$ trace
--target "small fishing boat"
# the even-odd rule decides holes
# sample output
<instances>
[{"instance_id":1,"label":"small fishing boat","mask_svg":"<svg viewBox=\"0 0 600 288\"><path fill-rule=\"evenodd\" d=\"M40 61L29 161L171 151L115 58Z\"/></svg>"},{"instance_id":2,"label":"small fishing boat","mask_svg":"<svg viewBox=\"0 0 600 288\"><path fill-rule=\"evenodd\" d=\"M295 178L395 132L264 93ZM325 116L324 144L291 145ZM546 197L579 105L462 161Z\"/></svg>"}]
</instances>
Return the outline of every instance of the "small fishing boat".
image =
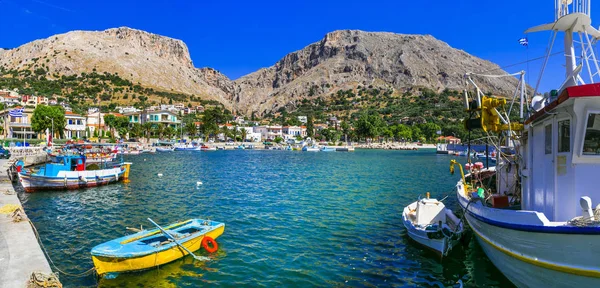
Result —
<instances>
[{"instance_id":1,"label":"small fishing boat","mask_svg":"<svg viewBox=\"0 0 600 288\"><path fill-rule=\"evenodd\" d=\"M442 202L435 199L429 199L429 191L426 198L416 201L404 208L403 213L403 222L411 239L445 257L449 252L459 241L463 233L463 223L454 214L451 210L446 208Z\"/></svg>"},{"instance_id":2,"label":"small fishing boat","mask_svg":"<svg viewBox=\"0 0 600 288\"><path fill-rule=\"evenodd\" d=\"M134 234L115 239L96 246L91 250L92 260L99 276L108 273L114 273L136 271L148 269L169 263L191 253L194 258L198 257L192 253L203 247L209 252L215 252L218 248L215 239L223 234L226 224L209 220L195 219L185 221L161 227L154 223L159 228L148 230L143 230Z\"/></svg>"},{"instance_id":3,"label":"small fishing boat","mask_svg":"<svg viewBox=\"0 0 600 288\"><path fill-rule=\"evenodd\" d=\"M55 163L50 163L40 166L32 168L25 168L23 161L18 161L16 165L19 181L26 192L33 192L41 190L54 190L77 189L92 187L114 183L129 178L129 171L131 163L125 162L115 164L111 163L105 163L104 169L92 170L87 170L86 165L86 157L83 155L58 155Z\"/></svg>"},{"instance_id":4,"label":"small fishing boat","mask_svg":"<svg viewBox=\"0 0 600 288\"><path fill-rule=\"evenodd\" d=\"M302 151L309 152L318 152L321 150L318 147L314 146L304 146L302 149Z\"/></svg>"},{"instance_id":5,"label":"small fishing boat","mask_svg":"<svg viewBox=\"0 0 600 288\"><path fill-rule=\"evenodd\" d=\"M323 146L320 150L323 152L335 152L336 150L336 148L334 147Z\"/></svg>"},{"instance_id":6,"label":"small fishing boat","mask_svg":"<svg viewBox=\"0 0 600 288\"><path fill-rule=\"evenodd\" d=\"M239 145L238 144L237 149L241 150L245 150L246 149L245 145Z\"/></svg>"},{"instance_id":7,"label":"small fishing boat","mask_svg":"<svg viewBox=\"0 0 600 288\"><path fill-rule=\"evenodd\" d=\"M200 146L199 146L192 144L185 144L181 145L175 145L175 151L196 151L201 150Z\"/></svg>"},{"instance_id":8,"label":"small fishing boat","mask_svg":"<svg viewBox=\"0 0 600 288\"><path fill-rule=\"evenodd\" d=\"M174 147L168 147L164 146L166 147L156 147L156 151L159 152L170 152L174 151Z\"/></svg>"},{"instance_id":9,"label":"small fishing boat","mask_svg":"<svg viewBox=\"0 0 600 288\"><path fill-rule=\"evenodd\" d=\"M203 144L200 148L201 151L215 151L218 149L215 147L211 147L204 145Z\"/></svg>"}]
</instances>

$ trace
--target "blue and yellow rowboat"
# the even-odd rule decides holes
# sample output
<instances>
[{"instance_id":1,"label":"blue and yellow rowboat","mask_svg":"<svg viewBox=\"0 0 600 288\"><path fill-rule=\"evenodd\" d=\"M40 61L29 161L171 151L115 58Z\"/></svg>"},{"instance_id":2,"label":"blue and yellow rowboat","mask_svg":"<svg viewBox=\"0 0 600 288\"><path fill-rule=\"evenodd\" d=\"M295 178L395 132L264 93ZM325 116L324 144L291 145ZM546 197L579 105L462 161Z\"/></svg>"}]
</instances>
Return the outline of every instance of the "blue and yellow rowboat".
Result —
<instances>
[{"instance_id":1,"label":"blue and yellow rowboat","mask_svg":"<svg viewBox=\"0 0 600 288\"><path fill-rule=\"evenodd\" d=\"M208 250L207 242L213 238L212 249L217 247L214 240L224 232L225 224L209 220L191 219L163 227L172 237L167 237L158 229L144 230L137 233L112 240L96 246L91 250L92 259L98 275L103 275L107 273L116 273L143 270L159 266L176 260L188 254L186 250L179 246L180 244L192 252L199 249L203 246Z\"/></svg>"}]
</instances>

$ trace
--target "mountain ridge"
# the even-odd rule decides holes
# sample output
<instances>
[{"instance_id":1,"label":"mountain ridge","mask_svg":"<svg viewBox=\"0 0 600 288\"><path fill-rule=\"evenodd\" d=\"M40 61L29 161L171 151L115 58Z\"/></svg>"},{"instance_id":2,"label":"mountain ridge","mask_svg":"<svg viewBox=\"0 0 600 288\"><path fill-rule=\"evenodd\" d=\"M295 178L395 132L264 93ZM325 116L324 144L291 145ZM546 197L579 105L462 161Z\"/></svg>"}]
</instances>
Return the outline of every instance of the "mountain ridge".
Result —
<instances>
[{"instance_id":1,"label":"mountain ridge","mask_svg":"<svg viewBox=\"0 0 600 288\"><path fill-rule=\"evenodd\" d=\"M226 107L247 115L254 112L261 115L286 107L292 110L301 100L322 97L328 98L339 90L355 89L360 86L372 86L383 89L391 89L396 96L409 91L418 94L418 88L426 88L436 91L447 89L462 90L464 81L463 76L466 71L502 71L498 65L471 55L429 35L403 34L388 32L367 32L359 30L340 30L329 32L320 40L288 54L269 67L265 67L234 80L210 67L196 68L191 59L187 45L181 40L126 27L121 27L98 31L76 30L33 41L11 49L0 49L0 67L7 69L26 70L45 69L48 80L65 75L78 75L82 73L103 72L114 73L134 83L157 90L184 93L194 98L218 101ZM492 93L511 94L518 80L512 78L498 79L482 79L481 88ZM115 99L126 99L120 95L130 91L116 93L109 88Z\"/></svg>"}]
</instances>

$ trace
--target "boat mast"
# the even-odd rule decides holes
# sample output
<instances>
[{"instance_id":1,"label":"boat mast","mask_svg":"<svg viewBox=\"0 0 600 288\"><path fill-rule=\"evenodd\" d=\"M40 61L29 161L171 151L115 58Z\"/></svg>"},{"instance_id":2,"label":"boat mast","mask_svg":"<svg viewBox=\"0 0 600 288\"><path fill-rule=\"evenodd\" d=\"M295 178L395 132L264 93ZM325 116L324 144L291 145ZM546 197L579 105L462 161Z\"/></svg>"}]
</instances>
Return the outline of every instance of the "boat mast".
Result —
<instances>
[{"instance_id":1,"label":"boat mast","mask_svg":"<svg viewBox=\"0 0 600 288\"><path fill-rule=\"evenodd\" d=\"M591 0L555 0L555 22L532 27L524 32L527 33L545 31L553 31L552 39L546 52L546 55L539 78L536 85L535 94L539 89L540 81L551 53L555 38L559 32L564 32L563 42L565 62L565 75L566 79L558 89L558 93L568 87L586 84L586 81L590 83L597 83L600 78L600 70L593 47L595 43L600 37L600 32L591 25ZM586 76L580 74L585 66Z\"/></svg>"}]
</instances>

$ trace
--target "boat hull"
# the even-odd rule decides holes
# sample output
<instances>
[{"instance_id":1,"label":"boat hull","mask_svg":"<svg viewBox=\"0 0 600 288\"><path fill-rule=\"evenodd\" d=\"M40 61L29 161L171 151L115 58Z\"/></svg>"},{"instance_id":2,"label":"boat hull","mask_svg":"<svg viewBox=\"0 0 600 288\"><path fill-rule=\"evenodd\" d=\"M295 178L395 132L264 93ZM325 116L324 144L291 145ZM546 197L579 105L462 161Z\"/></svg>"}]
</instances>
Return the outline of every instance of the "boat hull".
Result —
<instances>
[{"instance_id":1,"label":"boat hull","mask_svg":"<svg viewBox=\"0 0 600 288\"><path fill-rule=\"evenodd\" d=\"M410 217L411 209L413 209L417 206L415 202L408 206L403 211L403 223L407 231L409 238L424 247L436 253L441 257L447 255L450 250L458 244L463 232L463 225L458 220L451 210L444 209L444 213L448 214L448 219L453 218L450 221L456 222L456 233L454 237L445 237L437 238L431 237L426 229L416 227ZM436 231L429 231L430 233Z\"/></svg>"},{"instance_id":2,"label":"boat hull","mask_svg":"<svg viewBox=\"0 0 600 288\"><path fill-rule=\"evenodd\" d=\"M519 287L600 287L600 270L596 256L600 253L600 227L575 227L551 224L544 216L532 211L527 211L496 209L485 207L476 202L469 205L467 199L461 195L462 187L459 183L458 199L460 204L463 209L469 206L465 217L482 249L498 269L512 282ZM540 218L539 223L535 224L536 218ZM531 275L543 275L535 278ZM504 222L507 218L511 222Z\"/></svg>"},{"instance_id":3,"label":"boat hull","mask_svg":"<svg viewBox=\"0 0 600 288\"><path fill-rule=\"evenodd\" d=\"M25 191L30 193L32 192L48 190L68 190L88 188L115 183L120 181L126 179L126 169L114 168L115 169L83 171L72 171L65 177L51 177L22 173L24 172L18 173L19 180Z\"/></svg>"},{"instance_id":4,"label":"boat hull","mask_svg":"<svg viewBox=\"0 0 600 288\"><path fill-rule=\"evenodd\" d=\"M92 260L99 276L108 273L130 272L144 270L156 267L174 261L189 254L178 246L173 246L172 248L159 252L132 258L99 256L92 256ZM223 225L213 230L210 231L205 234L181 243L185 247L192 252L194 252L200 249L202 240L206 236L216 239L224 233L225 226Z\"/></svg>"}]
</instances>

